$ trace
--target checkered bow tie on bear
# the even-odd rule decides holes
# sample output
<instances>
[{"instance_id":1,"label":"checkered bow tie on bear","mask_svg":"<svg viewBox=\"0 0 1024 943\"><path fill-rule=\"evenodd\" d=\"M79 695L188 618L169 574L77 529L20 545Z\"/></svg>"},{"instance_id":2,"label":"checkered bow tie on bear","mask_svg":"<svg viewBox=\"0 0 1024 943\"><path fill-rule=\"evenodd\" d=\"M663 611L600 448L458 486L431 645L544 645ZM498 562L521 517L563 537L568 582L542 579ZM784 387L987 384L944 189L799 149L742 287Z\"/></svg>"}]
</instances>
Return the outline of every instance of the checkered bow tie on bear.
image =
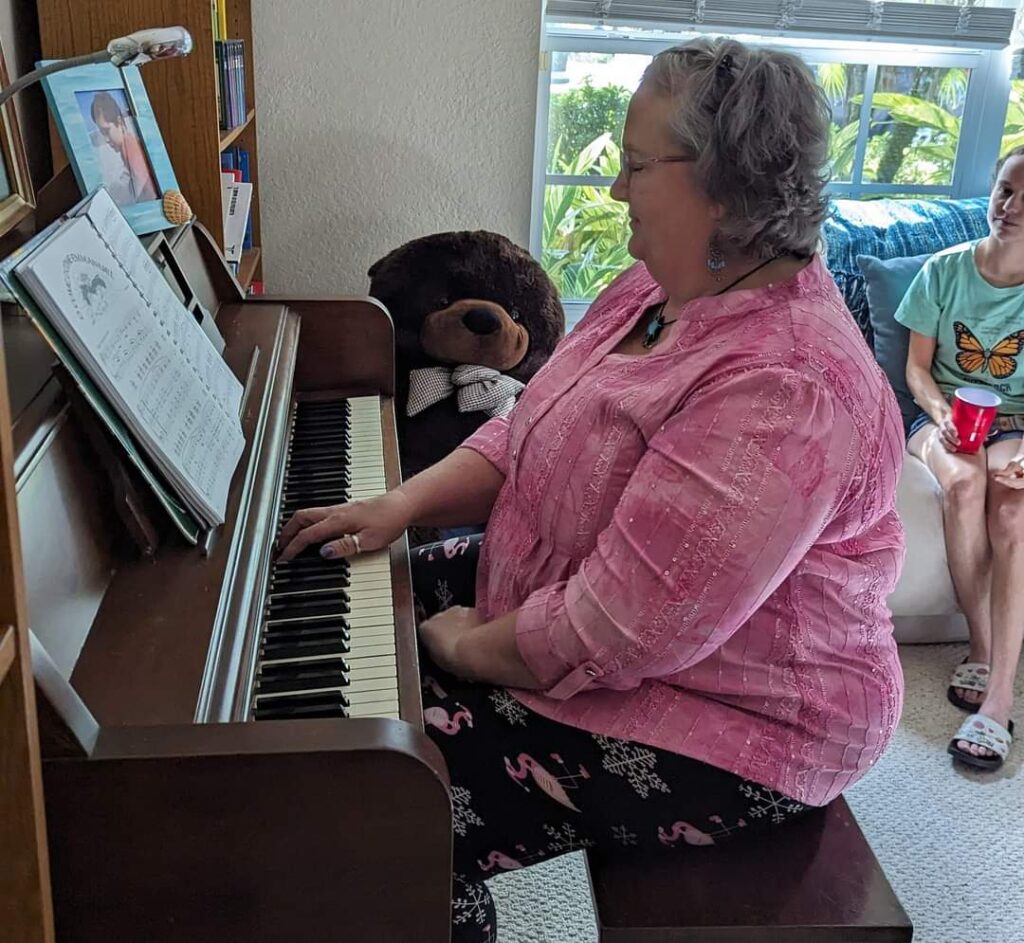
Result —
<instances>
[{"instance_id":1,"label":"checkered bow tie on bear","mask_svg":"<svg viewBox=\"0 0 1024 943\"><path fill-rule=\"evenodd\" d=\"M523 383L494 369L477 365L462 365L452 368L441 366L417 369L410 372L409 394L406 413L412 417L451 396L456 395L458 411L462 413L482 411L492 417L506 415L514 406L518 395L524 387Z\"/></svg>"}]
</instances>

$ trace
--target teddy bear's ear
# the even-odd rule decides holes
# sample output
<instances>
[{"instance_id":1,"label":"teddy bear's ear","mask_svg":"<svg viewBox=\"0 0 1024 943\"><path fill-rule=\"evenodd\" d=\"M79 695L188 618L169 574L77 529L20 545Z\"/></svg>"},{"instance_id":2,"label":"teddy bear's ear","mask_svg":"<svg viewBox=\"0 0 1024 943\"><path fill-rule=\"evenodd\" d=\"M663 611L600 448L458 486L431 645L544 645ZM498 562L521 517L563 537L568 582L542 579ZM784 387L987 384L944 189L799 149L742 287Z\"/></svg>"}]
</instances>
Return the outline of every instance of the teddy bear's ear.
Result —
<instances>
[{"instance_id":1,"label":"teddy bear's ear","mask_svg":"<svg viewBox=\"0 0 1024 943\"><path fill-rule=\"evenodd\" d=\"M371 265L367 272L368 277L372 280L374 279L393 253L388 253L390 254L378 260Z\"/></svg>"}]
</instances>

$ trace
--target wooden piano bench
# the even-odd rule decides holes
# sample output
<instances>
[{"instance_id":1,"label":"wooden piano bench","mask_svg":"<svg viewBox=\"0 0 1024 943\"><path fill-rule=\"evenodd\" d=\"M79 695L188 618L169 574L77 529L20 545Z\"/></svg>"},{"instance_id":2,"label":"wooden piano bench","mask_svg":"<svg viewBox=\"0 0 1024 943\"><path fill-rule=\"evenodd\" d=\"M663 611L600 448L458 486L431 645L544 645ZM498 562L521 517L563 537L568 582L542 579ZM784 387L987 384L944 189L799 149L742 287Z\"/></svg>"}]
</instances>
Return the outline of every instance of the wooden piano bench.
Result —
<instances>
[{"instance_id":1,"label":"wooden piano bench","mask_svg":"<svg viewBox=\"0 0 1024 943\"><path fill-rule=\"evenodd\" d=\"M912 940L913 927L843 798L759 840L743 841L713 849L680 849L680 855L641 860L605 859L588 853L588 865L600 943L905 943Z\"/></svg>"}]
</instances>

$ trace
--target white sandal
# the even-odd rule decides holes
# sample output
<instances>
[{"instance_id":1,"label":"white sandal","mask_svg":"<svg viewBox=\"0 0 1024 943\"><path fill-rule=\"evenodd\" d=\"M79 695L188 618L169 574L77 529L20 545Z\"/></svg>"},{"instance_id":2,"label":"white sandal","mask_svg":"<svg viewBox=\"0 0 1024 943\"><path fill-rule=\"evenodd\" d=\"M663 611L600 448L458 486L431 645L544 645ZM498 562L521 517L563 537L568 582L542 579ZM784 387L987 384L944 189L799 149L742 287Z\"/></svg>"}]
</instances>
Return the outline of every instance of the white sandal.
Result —
<instances>
[{"instance_id":1,"label":"white sandal","mask_svg":"<svg viewBox=\"0 0 1024 943\"><path fill-rule=\"evenodd\" d=\"M956 692L956 688L984 693L986 690L990 672L989 664L970 662L965 660L954 669L947 692L947 699L955 706L970 713L975 713L981 701L972 702L965 699Z\"/></svg>"},{"instance_id":2,"label":"white sandal","mask_svg":"<svg viewBox=\"0 0 1024 943\"><path fill-rule=\"evenodd\" d=\"M994 771L1000 768L1008 754L1012 743L1013 721L1008 721L1006 728L987 716L980 714L973 714L964 720L958 732L950 742L947 752L962 762L987 771ZM996 756L979 756L958 746L961 740L992 752Z\"/></svg>"}]
</instances>

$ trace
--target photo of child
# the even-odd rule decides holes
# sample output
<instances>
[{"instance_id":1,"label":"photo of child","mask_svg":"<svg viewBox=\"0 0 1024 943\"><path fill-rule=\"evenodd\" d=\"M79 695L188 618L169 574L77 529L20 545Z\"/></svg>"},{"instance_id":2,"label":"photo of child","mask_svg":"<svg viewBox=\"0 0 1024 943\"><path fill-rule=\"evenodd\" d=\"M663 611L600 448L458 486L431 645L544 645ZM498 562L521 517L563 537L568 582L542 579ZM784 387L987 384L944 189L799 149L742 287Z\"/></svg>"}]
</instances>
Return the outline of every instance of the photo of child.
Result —
<instances>
[{"instance_id":1,"label":"photo of child","mask_svg":"<svg viewBox=\"0 0 1024 943\"><path fill-rule=\"evenodd\" d=\"M103 182L117 205L124 206L155 200L158 194L154 176L123 89L93 91L76 91L75 98L85 123Z\"/></svg>"}]
</instances>

